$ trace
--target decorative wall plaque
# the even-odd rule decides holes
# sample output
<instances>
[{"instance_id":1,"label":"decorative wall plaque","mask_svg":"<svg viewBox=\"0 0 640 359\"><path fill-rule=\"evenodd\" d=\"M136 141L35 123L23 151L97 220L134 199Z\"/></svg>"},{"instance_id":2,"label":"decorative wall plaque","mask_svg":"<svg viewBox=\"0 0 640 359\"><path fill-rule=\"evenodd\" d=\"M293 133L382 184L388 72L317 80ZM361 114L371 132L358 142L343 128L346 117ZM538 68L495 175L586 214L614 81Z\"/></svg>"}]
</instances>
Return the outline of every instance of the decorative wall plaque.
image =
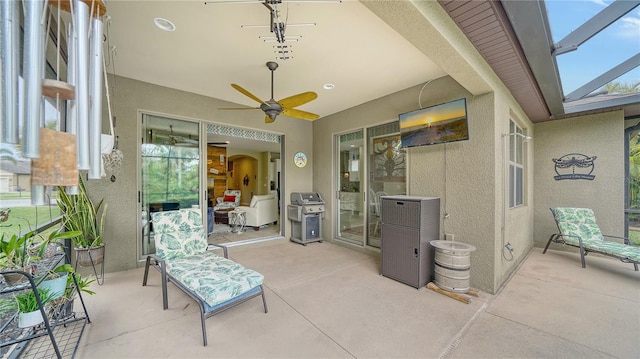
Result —
<instances>
[{"instance_id":1,"label":"decorative wall plaque","mask_svg":"<svg viewBox=\"0 0 640 359\"><path fill-rule=\"evenodd\" d=\"M31 168L31 182L33 185L56 186L78 186L78 180L76 135L44 128L40 128L40 158L32 159Z\"/></svg>"},{"instance_id":2,"label":"decorative wall plaque","mask_svg":"<svg viewBox=\"0 0 640 359\"><path fill-rule=\"evenodd\" d=\"M597 156L588 156L576 153L570 153L558 158L553 158L552 160L555 164L555 172L558 174L553 178L556 180L576 180L580 179L587 180L592 180L596 177L592 173L594 169L594 162Z\"/></svg>"}]
</instances>

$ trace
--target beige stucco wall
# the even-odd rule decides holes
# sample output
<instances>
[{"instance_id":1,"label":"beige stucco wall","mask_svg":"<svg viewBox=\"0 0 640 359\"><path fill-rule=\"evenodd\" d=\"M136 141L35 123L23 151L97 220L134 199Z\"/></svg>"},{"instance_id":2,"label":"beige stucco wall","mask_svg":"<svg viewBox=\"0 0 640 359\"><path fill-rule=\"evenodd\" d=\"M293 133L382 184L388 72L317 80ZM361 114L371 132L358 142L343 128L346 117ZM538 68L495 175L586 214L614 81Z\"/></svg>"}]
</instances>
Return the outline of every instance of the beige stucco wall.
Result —
<instances>
[{"instance_id":1,"label":"beige stucco wall","mask_svg":"<svg viewBox=\"0 0 640 359\"><path fill-rule=\"evenodd\" d=\"M533 143L527 145L525 181L526 185L525 205L515 209L504 209L505 199L503 134L508 133L509 118L514 118L528 135L533 135L533 126L509 92L469 41L437 2L416 2L398 1L376 2L366 1L362 3L450 75L434 81L426 87L422 100L423 107L463 97L468 99L470 126L470 141L447 144L447 174L444 173L444 145L409 149L408 188L409 194L438 196L443 198L442 206L450 216L441 223L442 233L454 233L455 239L475 245L479 249L472 254L471 285L489 292L495 292L531 249L533 242ZM333 134L395 120L398 114L418 108L416 101L419 90L417 86L378 99L317 121L314 125L314 154L316 158L314 165L314 189L324 194L330 208L334 208L334 185L335 171L332 167L333 143L330 138ZM326 237L330 232L333 239L333 217L327 216L323 229ZM514 258L501 256L504 242L512 243Z\"/></svg>"},{"instance_id":2,"label":"beige stucco wall","mask_svg":"<svg viewBox=\"0 0 640 359\"><path fill-rule=\"evenodd\" d=\"M444 173L444 145L409 149L408 188L410 194L446 197L446 211L450 216L442 225L442 233L453 233L457 240L476 245L479 249L472 254L472 286L493 293L526 253L532 242L532 224L531 206L506 212L504 222L502 218L503 193L502 180L502 133L508 132L508 120L512 113L520 119L522 127L531 128L525 115L483 59L436 2L364 2L364 4L451 75L435 80L426 87L422 99L422 107L466 96L470 112L470 140L447 145L447 173ZM274 124L265 125L261 117L250 111L218 111L217 107L231 107L227 102L123 78L117 78L115 91L112 95L114 114L118 119L116 131L120 138L120 148L125 154L124 166L115 184L107 180L91 181L88 186L94 195L106 197L110 206L106 237L108 248L107 271L133 268L138 265L137 242L132 233L137 233L137 129L140 109L179 117L231 124L235 126L263 129L285 135L282 161L283 209L288 204L291 192L319 191L327 202L328 213L323 224L324 237L332 240L335 170L333 164L334 153L333 134L397 120L397 114L419 108L416 99L422 84L312 122L296 120L281 116ZM507 262L501 260L502 227L515 248L516 260ZM298 151L307 153L309 164L305 169L294 166L291 156ZM289 237L290 225L285 225L285 236ZM380 76L392 76L391 70ZM420 83L429 79L415 79Z\"/></svg>"},{"instance_id":3,"label":"beige stucco wall","mask_svg":"<svg viewBox=\"0 0 640 359\"><path fill-rule=\"evenodd\" d=\"M441 197L441 239L445 233L454 234L455 240L477 246L477 251L472 254L471 283L477 288L491 292L496 290L532 247L532 205L505 212L505 227L510 242L515 248L513 261L505 261L501 255L502 204L504 200L502 183L503 139L501 133L507 133L509 120L517 112L509 96L497 96L493 93L473 96L449 76L432 81L424 88L422 99L422 107L466 97L468 109L470 140L447 144L445 158L445 145L424 146L408 149L407 183L408 195ZM327 215L323 223L324 237L331 241L335 236L333 215L337 204L335 199L337 170L333 164L336 153L334 138L336 134L397 120L398 114L418 108L417 97L422 84L375 100L314 122L314 191L320 192L327 202ZM531 124L525 119L520 121L522 127L532 133ZM527 192L528 200L532 201L532 184ZM532 150L528 154L528 164L532 163ZM533 170L528 170L526 176L532 176ZM445 212L450 215L444 220ZM527 183L534 183L529 177Z\"/></svg>"},{"instance_id":4,"label":"beige stucco wall","mask_svg":"<svg viewBox=\"0 0 640 359\"><path fill-rule=\"evenodd\" d=\"M534 238L536 246L543 247L552 233L556 233L557 229L550 212L549 207L585 207L593 209L598 223L605 234L622 236L624 232L624 121L624 115L622 111L604 113L536 124L535 129L535 190ZM555 167L552 159L571 153L577 153L589 156L598 156L594 162L593 180L555 180ZM566 249L566 247L552 244L551 249Z\"/></svg>"},{"instance_id":5,"label":"beige stucco wall","mask_svg":"<svg viewBox=\"0 0 640 359\"><path fill-rule=\"evenodd\" d=\"M114 78L110 77L110 83L116 87L111 94L112 111L116 119L116 134L119 138L119 148L124 154L123 164L117 176L116 183L105 179L88 181L87 186L93 199L105 198L108 209L105 233L106 250L105 271L110 272L135 268L140 265L136 235L139 231L138 194L138 147L140 111L144 110L182 118L229 124L233 126L258 129L284 135L282 170L283 181L287 184L287 192L282 194L285 208L289 202L290 190L308 192L312 190L312 167L296 168L290 159L297 150L304 151L313 159L312 150L312 126L310 122L297 120L281 116L273 124L264 124L264 117L261 113L252 111L221 111L218 107L233 107L235 104L186 92L121 77ZM290 230L289 226L285 226L287 238ZM103 133L109 131L105 122Z\"/></svg>"}]
</instances>

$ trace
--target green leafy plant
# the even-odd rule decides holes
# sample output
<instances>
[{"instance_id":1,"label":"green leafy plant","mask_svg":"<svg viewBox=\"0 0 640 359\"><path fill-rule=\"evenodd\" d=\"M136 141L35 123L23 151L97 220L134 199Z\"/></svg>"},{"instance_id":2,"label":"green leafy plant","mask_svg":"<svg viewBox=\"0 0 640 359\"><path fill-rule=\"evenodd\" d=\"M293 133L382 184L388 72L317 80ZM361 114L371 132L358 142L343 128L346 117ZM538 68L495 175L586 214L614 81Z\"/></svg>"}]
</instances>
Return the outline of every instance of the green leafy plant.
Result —
<instances>
[{"instance_id":1,"label":"green leafy plant","mask_svg":"<svg viewBox=\"0 0 640 359\"><path fill-rule=\"evenodd\" d=\"M57 278L58 277L63 276L66 274L72 273L75 271L72 265L67 263L59 265L57 267L52 270L47 271L48 275L47 279Z\"/></svg>"},{"instance_id":2,"label":"green leafy plant","mask_svg":"<svg viewBox=\"0 0 640 359\"><path fill-rule=\"evenodd\" d=\"M72 239L82 235L82 232L78 231L64 231L60 230L51 232L47 237L40 236L40 241L34 241L32 250L36 252L38 257L43 258L48 246L51 245L64 246L60 241L64 239Z\"/></svg>"},{"instance_id":3,"label":"green leafy plant","mask_svg":"<svg viewBox=\"0 0 640 359\"><path fill-rule=\"evenodd\" d=\"M77 291L81 291L86 294L93 295L96 293L88 287L96 280L89 278L83 277L76 273L75 276L77 283L77 287L74 286L73 276L69 275L67 278L66 288L64 294L59 298L55 299L51 301L52 305L59 307L67 302L71 301L75 298Z\"/></svg>"},{"instance_id":4,"label":"green leafy plant","mask_svg":"<svg viewBox=\"0 0 640 359\"><path fill-rule=\"evenodd\" d=\"M16 295L15 299L17 303L18 310L23 313L32 312L39 309L39 308L35 293L32 289L23 293ZM52 295L47 289L37 288L38 295L43 306L51 299Z\"/></svg>"},{"instance_id":5,"label":"green leafy plant","mask_svg":"<svg viewBox=\"0 0 640 359\"><path fill-rule=\"evenodd\" d=\"M17 309L24 314L38 310L39 308L35 293L33 290L29 290L14 296L13 300L7 299L3 299L0 303L0 312L4 314L9 311ZM37 288L38 295L40 298L42 305L44 305L51 300L52 294L47 289Z\"/></svg>"},{"instance_id":6,"label":"green leafy plant","mask_svg":"<svg viewBox=\"0 0 640 359\"><path fill-rule=\"evenodd\" d=\"M4 232L0 238L0 268L7 270L21 270L28 264L30 257L27 250L32 244L35 231L31 231L21 236L14 234L6 237Z\"/></svg>"},{"instance_id":7,"label":"green leafy plant","mask_svg":"<svg viewBox=\"0 0 640 359\"><path fill-rule=\"evenodd\" d=\"M100 200L96 206L89 197L82 176L79 176L78 194L68 194L63 187L58 187L59 196L58 205L62 212L62 224L67 230L75 232L81 232L82 234L72 238L72 242L76 248L89 248L98 247L104 244L103 237L104 227L107 207L104 203L104 198Z\"/></svg>"},{"instance_id":8,"label":"green leafy plant","mask_svg":"<svg viewBox=\"0 0 640 359\"><path fill-rule=\"evenodd\" d=\"M92 295L96 293L88 288L95 280L90 278L82 277L80 275L76 275L76 280L78 284L77 288L78 290L88 294ZM67 286L68 288L72 287L73 283L73 278L70 276L68 280L68 284ZM65 292L65 296L70 299L73 297L73 291L69 292L71 293Z\"/></svg>"}]
</instances>

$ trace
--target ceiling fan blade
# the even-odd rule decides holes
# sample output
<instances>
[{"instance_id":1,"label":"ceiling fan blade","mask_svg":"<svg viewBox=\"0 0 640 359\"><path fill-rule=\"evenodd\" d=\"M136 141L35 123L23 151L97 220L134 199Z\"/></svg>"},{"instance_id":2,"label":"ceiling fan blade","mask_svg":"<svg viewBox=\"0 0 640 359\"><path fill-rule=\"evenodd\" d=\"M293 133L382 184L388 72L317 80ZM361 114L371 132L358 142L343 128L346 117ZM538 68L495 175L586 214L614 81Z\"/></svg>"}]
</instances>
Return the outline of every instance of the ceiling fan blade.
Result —
<instances>
[{"instance_id":1,"label":"ceiling fan blade","mask_svg":"<svg viewBox=\"0 0 640 359\"><path fill-rule=\"evenodd\" d=\"M319 115L304 111L295 109L284 109L281 114L290 117L307 120L314 120L319 118Z\"/></svg>"},{"instance_id":2,"label":"ceiling fan blade","mask_svg":"<svg viewBox=\"0 0 640 359\"><path fill-rule=\"evenodd\" d=\"M269 117L269 116L265 116L265 123L272 123L276 120Z\"/></svg>"},{"instance_id":3,"label":"ceiling fan blade","mask_svg":"<svg viewBox=\"0 0 640 359\"><path fill-rule=\"evenodd\" d=\"M277 102L284 108L291 108L296 107L314 100L317 98L317 94L314 92L304 92L299 94L288 97Z\"/></svg>"},{"instance_id":4,"label":"ceiling fan blade","mask_svg":"<svg viewBox=\"0 0 640 359\"><path fill-rule=\"evenodd\" d=\"M265 102L254 95L240 86L236 84L231 84L232 87L246 96L261 104Z\"/></svg>"},{"instance_id":5,"label":"ceiling fan blade","mask_svg":"<svg viewBox=\"0 0 640 359\"><path fill-rule=\"evenodd\" d=\"M251 110L262 109L259 107L248 107L244 108L218 108L218 110Z\"/></svg>"}]
</instances>

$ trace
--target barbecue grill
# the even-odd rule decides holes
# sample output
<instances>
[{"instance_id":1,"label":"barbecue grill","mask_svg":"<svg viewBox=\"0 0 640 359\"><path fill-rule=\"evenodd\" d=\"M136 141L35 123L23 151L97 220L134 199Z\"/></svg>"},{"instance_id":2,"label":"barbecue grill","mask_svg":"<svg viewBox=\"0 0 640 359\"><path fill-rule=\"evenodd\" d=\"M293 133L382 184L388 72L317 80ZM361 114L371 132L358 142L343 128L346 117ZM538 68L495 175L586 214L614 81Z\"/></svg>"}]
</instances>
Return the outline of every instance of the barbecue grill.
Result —
<instances>
[{"instance_id":1,"label":"barbecue grill","mask_svg":"<svg viewBox=\"0 0 640 359\"><path fill-rule=\"evenodd\" d=\"M321 221L324 217L325 209L325 203L319 193L309 193L293 192L291 195L291 203L287 208L288 218L291 222L292 230L291 241L305 245L308 243L317 241L322 242L322 230Z\"/></svg>"}]
</instances>

